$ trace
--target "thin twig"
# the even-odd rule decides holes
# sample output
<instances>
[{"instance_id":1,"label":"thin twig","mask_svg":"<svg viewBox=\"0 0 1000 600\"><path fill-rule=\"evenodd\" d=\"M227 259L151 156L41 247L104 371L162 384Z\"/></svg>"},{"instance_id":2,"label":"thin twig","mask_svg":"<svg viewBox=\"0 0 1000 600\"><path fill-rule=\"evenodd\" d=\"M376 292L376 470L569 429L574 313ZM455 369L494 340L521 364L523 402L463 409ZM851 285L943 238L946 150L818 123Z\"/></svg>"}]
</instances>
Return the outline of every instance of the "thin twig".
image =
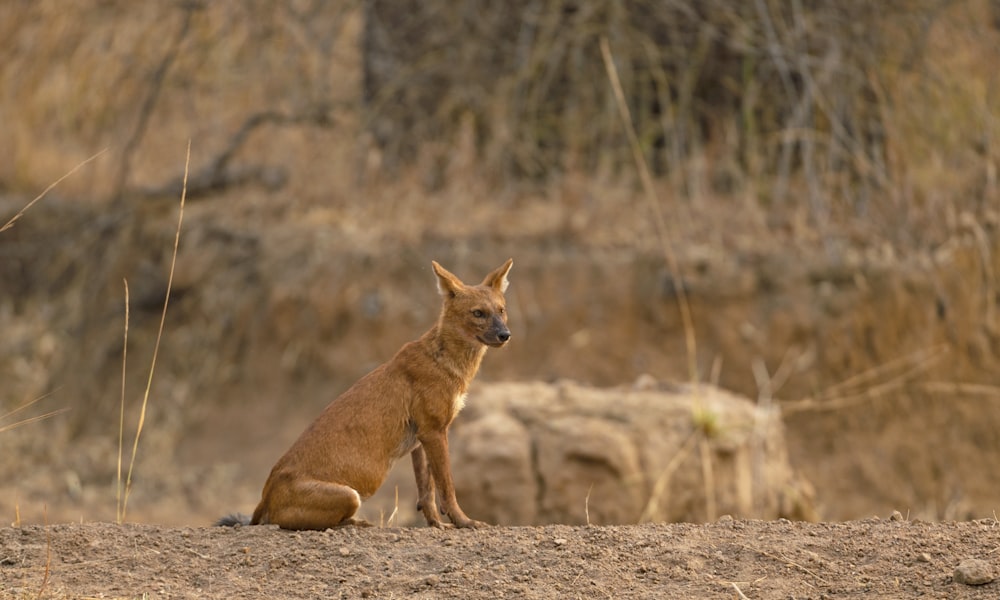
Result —
<instances>
[{"instance_id":1,"label":"thin twig","mask_svg":"<svg viewBox=\"0 0 1000 600\"><path fill-rule=\"evenodd\" d=\"M980 254L980 263L983 271L984 287L984 301L985 313L983 319L985 323L993 323L995 314L996 280L992 265L991 252L992 244L989 236L983 227L972 215L967 213L963 215L961 219L962 223L972 231Z\"/></svg>"},{"instance_id":2,"label":"thin twig","mask_svg":"<svg viewBox=\"0 0 1000 600\"><path fill-rule=\"evenodd\" d=\"M691 431L676 453L674 453L669 462L655 483L651 492L650 497L640 517L640 522L648 522L658 510L659 506L664 494L667 490L667 485L675 472L679 467L690 452L694 443L698 438L695 431Z\"/></svg>"},{"instance_id":3,"label":"thin twig","mask_svg":"<svg viewBox=\"0 0 1000 600\"><path fill-rule=\"evenodd\" d=\"M650 170L641 149L624 93L611 53L607 37L601 37L600 46L604 63L612 88L645 194L654 218L654 222L670 273L674 280L673 290L680 310L685 336L690 381L696 386L698 379L697 371L696 342L693 320L681 276L680 267L673 249L666 222L656 195Z\"/></svg>"},{"instance_id":4,"label":"thin twig","mask_svg":"<svg viewBox=\"0 0 1000 600\"><path fill-rule=\"evenodd\" d=\"M737 593L739 598L742 600L749 600L749 598L743 593L735 582L730 582L732 586Z\"/></svg>"},{"instance_id":5,"label":"thin twig","mask_svg":"<svg viewBox=\"0 0 1000 600\"><path fill-rule=\"evenodd\" d=\"M586 524L589 528L591 525L589 510L589 501L593 487L593 482L589 488L585 498L585 512Z\"/></svg>"},{"instance_id":6,"label":"thin twig","mask_svg":"<svg viewBox=\"0 0 1000 600\"><path fill-rule=\"evenodd\" d=\"M782 563L799 569L825 585L829 585L831 583L821 577L813 571L783 556L777 556L769 553L758 548L753 548L755 551L764 556L778 561Z\"/></svg>"},{"instance_id":7,"label":"thin twig","mask_svg":"<svg viewBox=\"0 0 1000 600\"><path fill-rule=\"evenodd\" d=\"M944 357L950 350L947 345L939 345L928 350L921 350L889 361L866 370L859 374L848 378L823 390L819 397L824 398L834 397L842 393L842 391L852 387L860 386L878 378L888 372L896 370L903 366L915 362L920 365L927 366L931 363Z\"/></svg>"},{"instance_id":8,"label":"thin twig","mask_svg":"<svg viewBox=\"0 0 1000 600\"><path fill-rule=\"evenodd\" d=\"M996 398L1000 399L1000 386L995 386L991 385L949 381L932 381L920 384L921 388L931 392L946 393L950 393L959 395L982 396Z\"/></svg>"},{"instance_id":9,"label":"thin twig","mask_svg":"<svg viewBox=\"0 0 1000 600\"><path fill-rule=\"evenodd\" d=\"M180 206L173 250L161 318L152 356L149 373L141 407L139 419L126 480L121 516L123 521L126 513L128 497L130 493L132 476L140 436L143 428L154 371L165 322L174 275L185 203L187 184L187 177L190 161L190 148L192 143L188 141L185 165L185 177L183 183L180 201Z\"/></svg>"},{"instance_id":10,"label":"thin twig","mask_svg":"<svg viewBox=\"0 0 1000 600\"><path fill-rule=\"evenodd\" d=\"M26 402L20 406L0 416L0 420L8 418L24 410L38 402L50 396L54 392L49 392Z\"/></svg>"},{"instance_id":11,"label":"thin twig","mask_svg":"<svg viewBox=\"0 0 1000 600\"><path fill-rule=\"evenodd\" d=\"M57 409L44 414L24 419L20 421L1 427L0 428L0 433L2 433L24 425L39 421L61 414L70 410L69 406L63 408Z\"/></svg>"},{"instance_id":12,"label":"thin twig","mask_svg":"<svg viewBox=\"0 0 1000 600\"><path fill-rule=\"evenodd\" d=\"M876 399L890 392L898 389L918 374L925 372L928 366L944 357L947 353L947 347L941 345L929 354L922 352L906 356L875 367L826 389L815 398L809 398L782 405L782 413L786 415L807 411L826 411L843 409ZM846 394L847 390L861 383L866 383L884 374L904 366L908 363L912 363L903 371L880 384L873 384L857 393ZM839 391L843 390L845 395L838 397L834 395L833 390Z\"/></svg>"},{"instance_id":13,"label":"thin twig","mask_svg":"<svg viewBox=\"0 0 1000 600\"><path fill-rule=\"evenodd\" d=\"M106 152L109 148L104 148L79 164L47 187L36 197L26 205L7 222L0 228L0 232L10 229L21 216L33 205L40 200L57 185L80 169Z\"/></svg>"},{"instance_id":14,"label":"thin twig","mask_svg":"<svg viewBox=\"0 0 1000 600\"><path fill-rule=\"evenodd\" d=\"M116 485L117 489L116 518L118 524L122 523L124 519L124 515L122 501L122 483L121 485L124 423L126 383L127 349L129 322L129 293L127 279L123 278L125 307L124 337L123 341L122 364L121 396L120 403L120 420L118 450L117 473Z\"/></svg>"},{"instance_id":15,"label":"thin twig","mask_svg":"<svg viewBox=\"0 0 1000 600\"><path fill-rule=\"evenodd\" d=\"M399 503L399 490L398 485L395 488L395 497L394 506L393 510L389 516L385 521L385 526L390 527L396 518L398 513Z\"/></svg>"},{"instance_id":16,"label":"thin twig","mask_svg":"<svg viewBox=\"0 0 1000 600\"><path fill-rule=\"evenodd\" d=\"M707 435L704 431L700 431L698 436L704 488L705 488L706 518L707 522L714 522L717 518L717 507L715 493L716 489L712 459L711 447Z\"/></svg>"}]
</instances>

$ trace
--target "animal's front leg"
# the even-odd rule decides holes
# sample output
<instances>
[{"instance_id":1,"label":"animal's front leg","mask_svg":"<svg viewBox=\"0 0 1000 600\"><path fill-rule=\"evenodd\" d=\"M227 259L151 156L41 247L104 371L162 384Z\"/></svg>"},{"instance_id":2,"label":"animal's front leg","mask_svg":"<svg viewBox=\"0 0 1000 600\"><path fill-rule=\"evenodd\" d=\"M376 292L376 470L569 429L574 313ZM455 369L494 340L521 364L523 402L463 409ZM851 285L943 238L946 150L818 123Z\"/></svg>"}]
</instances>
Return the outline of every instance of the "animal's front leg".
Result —
<instances>
[{"instance_id":1,"label":"animal's front leg","mask_svg":"<svg viewBox=\"0 0 1000 600\"><path fill-rule=\"evenodd\" d=\"M479 527L488 526L485 523L471 519L463 512L457 501L451 475L447 431L434 431L418 436L429 466L431 475L436 483L442 503L442 510L450 519L455 526L461 528Z\"/></svg>"},{"instance_id":2,"label":"animal's front leg","mask_svg":"<svg viewBox=\"0 0 1000 600\"><path fill-rule=\"evenodd\" d=\"M429 471L425 452L422 445L418 445L411 453L411 457L418 494L417 508L422 512L429 526L438 527L443 527L436 501L434 480Z\"/></svg>"}]
</instances>

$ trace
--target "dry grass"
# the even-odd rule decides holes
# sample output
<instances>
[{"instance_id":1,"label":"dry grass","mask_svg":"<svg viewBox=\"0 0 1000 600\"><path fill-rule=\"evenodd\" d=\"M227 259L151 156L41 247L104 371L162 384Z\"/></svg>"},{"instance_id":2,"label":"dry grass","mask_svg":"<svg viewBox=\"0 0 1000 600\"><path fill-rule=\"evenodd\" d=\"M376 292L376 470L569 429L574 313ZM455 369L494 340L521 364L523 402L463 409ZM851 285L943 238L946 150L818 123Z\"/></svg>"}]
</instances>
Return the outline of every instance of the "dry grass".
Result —
<instances>
[{"instance_id":1,"label":"dry grass","mask_svg":"<svg viewBox=\"0 0 1000 600\"><path fill-rule=\"evenodd\" d=\"M131 492L133 472L140 439L145 422L150 393L169 303L170 294L173 283L187 191L187 176L189 169L191 144L189 140L187 148L184 170L184 176L179 205L178 217L169 271L158 331L150 364L148 377L142 401L123 492L118 497L118 505L116 510L117 520L120 524L126 520L128 501ZM119 454L117 487L121 490L121 442L123 437L125 380L127 349L123 349L122 368L122 409L119 432ZM126 285L126 310L125 341L127 345L128 323L128 298Z\"/></svg>"},{"instance_id":2,"label":"dry grass","mask_svg":"<svg viewBox=\"0 0 1000 600\"><path fill-rule=\"evenodd\" d=\"M10 423L0 425L0 433L1 433L32 423L56 416L70 410L68 406L38 415L26 418ZM30 400L0 416L0 421L10 418L33 405L37 402L47 397L47 395Z\"/></svg>"},{"instance_id":3,"label":"dry grass","mask_svg":"<svg viewBox=\"0 0 1000 600\"><path fill-rule=\"evenodd\" d=\"M828 387L816 396L782 404L783 415L791 415L802 412L813 412L847 410L888 397L927 372L930 367L944 359L951 350L946 345L915 352L873 367ZM990 386L972 386L982 388L978 391L995 392ZM943 384L944 389L949 387L958 392L962 386L950 386Z\"/></svg>"},{"instance_id":4,"label":"dry grass","mask_svg":"<svg viewBox=\"0 0 1000 600\"><path fill-rule=\"evenodd\" d=\"M603 175L631 170L636 146L679 201L697 204L718 196L761 210L777 223L802 218L822 236L833 236L844 223L854 222L897 243L921 243L905 231L911 225L933 226L946 209L943 198L966 208L982 207L967 192L995 194L997 96L987 56L998 35L988 27L992 8L975 0L893 0L875 10L864 4L809 5L713 0L692 7L681 3L643 2L617 4L591 0L569 8L513 2L506 11L483 11L472 21L431 1L422 10L440 26L432 36L409 35L409 27L420 19L375 2L370 10L372 54L365 65L370 81L366 123L380 143L387 162L416 159L438 190L446 185L451 154L458 148L487 164L486 172L548 180L581 171ZM611 47L636 135L624 136L614 118L615 91L601 86L602 55ZM983 138L986 156L971 151L970 139ZM382 30L396 32L393 44L378 44ZM942 42L962 45L963 52L942 50ZM484 70L483 46L496 56ZM946 178L935 183L924 177L928 169ZM462 60L451 60L456 43Z\"/></svg>"},{"instance_id":5,"label":"dry grass","mask_svg":"<svg viewBox=\"0 0 1000 600\"><path fill-rule=\"evenodd\" d=\"M21 218L31 207L45 196L61 182L95 159L105 153L108 150L105 148L82 162L60 178L53 182L12 217L0 228L0 233L13 227L17 220Z\"/></svg>"},{"instance_id":6,"label":"dry grass","mask_svg":"<svg viewBox=\"0 0 1000 600\"><path fill-rule=\"evenodd\" d=\"M692 431L673 455L662 472L655 481L646 504L639 519L640 523L650 522L659 512L661 507L666 505L670 489L670 483L673 475L677 470L691 454L699 438L698 432Z\"/></svg>"},{"instance_id":7,"label":"dry grass","mask_svg":"<svg viewBox=\"0 0 1000 600\"><path fill-rule=\"evenodd\" d=\"M387 519L384 517L384 511L380 510L379 523L379 528L390 527L394 526L399 512L399 490L398 486L395 486L395 492L393 509Z\"/></svg>"},{"instance_id":8,"label":"dry grass","mask_svg":"<svg viewBox=\"0 0 1000 600\"><path fill-rule=\"evenodd\" d=\"M297 207L346 225L397 208L446 217L445 205L483 208L534 189L526 202L579 212L579 202L608 204L608 214L629 213L629 183L636 143L657 178L658 198L672 219L689 214L718 215L712 204L757 215L772 226L798 228L801 235L835 236L846 225L902 245L939 242L948 211L981 210L996 197L998 95L987 50L996 46L988 6L972 0L895 0L876 12L862 4L802 9L768 2L740 3L712 0L690 14L679 4L640 2L619 6L595 1L582 2L573 15L561 15L557 4L533 15L522 2L508 6L534 35L506 53L482 41L504 38L512 13L482 13L474 24L456 24L456 10L436 11L442 25L427 52L371 98L362 98L364 18L359 2L318 8L312 13L295 6L181 5L122 6L115 20L84 4L63 15L43 6L14 5L3 8L7 33L32 36L33 53L16 52L0 69L0 85L11 94L0 99L13 159L0 167L0 179L13 189L26 189L74 160L75 147L112 144L113 159L72 190L99 201L121 191L107 189L125 172L125 191L161 190L178 177L162 176L173 147L196 134L205 158L191 169L223 181L263 182L274 170L287 175L285 193ZM412 164L394 169L399 185L382 182L393 149L372 141L379 119L411 123L414 135L437 132ZM623 134L602 64L601 38L612 51L635 130L635 145ZM461 65L449 59L449 26L465 34ZM437 73L449 88L406 85ZM440 95L436 110L423 110L421 90ZM543 173L540 188L507 175ZM495 72L482 68L486 50L502 62ZM57 40L36 27L45 21L64 34ZM658 39L651 24L664 24L667 40ZM270 73L266 78L241 80L239 73ZM412 144L404 127L392 143ZM401 35L413 23L398 15ZM60 55L72 39L78 51ZM126 158L123 139L135 150ZM378 202L355 202L361 194Z\"/></svg>"},{"instance_id":9,"label":"dry grass","mask_svg":"<svg viewBox=\"0 0 1000 600\"><path fill-rule=\"evenodd\" d=\"M680 282L685 280L674 248L676 236L670 230L664 217L661 203L656 193L652 175L642 150L628 106L628 101L623 90L615 63L606 37L601 37L600 44L602 56L615 99L629 143L645 196L655 223L657 235L667 265L674 280ZM674 285L673 291L681 317L687 354L689 379L692 384L697 384L700 380L697 364L697 343L694 324L689 303L683 285Z\"/></svg>"}]
</instances>

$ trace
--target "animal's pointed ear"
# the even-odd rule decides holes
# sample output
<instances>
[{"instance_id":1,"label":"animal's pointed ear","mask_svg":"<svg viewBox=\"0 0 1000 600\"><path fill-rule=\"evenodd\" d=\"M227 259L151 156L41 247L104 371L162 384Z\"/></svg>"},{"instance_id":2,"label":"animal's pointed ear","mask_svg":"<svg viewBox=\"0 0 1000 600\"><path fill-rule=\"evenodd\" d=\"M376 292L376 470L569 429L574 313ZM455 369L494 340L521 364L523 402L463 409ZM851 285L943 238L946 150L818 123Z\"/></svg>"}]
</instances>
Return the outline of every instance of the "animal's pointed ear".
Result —
<instances>
[{"instance_id":1,"label":"animal's pointed ear","mask_svg":"<svg viewBox=\"0 0 1000 600\"><path fill-rule=\"evenodd\" d=\"M482 285L492 287L496 290L502 293L505 292L509 284L507 277L507 275L512 266L513 261L511 257L500 267L489 274L484 280Z\"/></svg>"},{"instance_id":2,"label":"animal's pointed ear","mask_svg":"<svg viewBox=\"0 0 1000 600\"><path fill-rule=\"evenodd\" d=\"M455 297L464 286L463 282L454 275L448 271L435 261L432 261L432 266L438 280L437 284L439 292L442 296L450 298Z\"/></svg>"}]
</instances>

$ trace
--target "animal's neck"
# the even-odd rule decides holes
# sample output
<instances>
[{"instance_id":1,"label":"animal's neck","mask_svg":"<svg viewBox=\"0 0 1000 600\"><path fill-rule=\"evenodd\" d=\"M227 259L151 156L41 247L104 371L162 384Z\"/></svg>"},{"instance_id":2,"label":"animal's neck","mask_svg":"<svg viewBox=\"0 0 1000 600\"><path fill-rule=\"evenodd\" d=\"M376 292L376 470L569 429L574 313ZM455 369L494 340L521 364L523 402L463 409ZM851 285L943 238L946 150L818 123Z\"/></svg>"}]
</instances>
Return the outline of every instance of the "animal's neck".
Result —
<instances>
[{"instance_id":1,"label":"animal's neck","mask_svg":"<svg viewBox=\"0 0 1000 600\"><path fill-rule=\"evenodd\" d=\"M461 382L460 392L464 392L478 370L488 347L476 341L470 341L458 332L450 331L437 324L424 336L429 350L434 359L442 368Z\"/></svg>"}]
</instances>

